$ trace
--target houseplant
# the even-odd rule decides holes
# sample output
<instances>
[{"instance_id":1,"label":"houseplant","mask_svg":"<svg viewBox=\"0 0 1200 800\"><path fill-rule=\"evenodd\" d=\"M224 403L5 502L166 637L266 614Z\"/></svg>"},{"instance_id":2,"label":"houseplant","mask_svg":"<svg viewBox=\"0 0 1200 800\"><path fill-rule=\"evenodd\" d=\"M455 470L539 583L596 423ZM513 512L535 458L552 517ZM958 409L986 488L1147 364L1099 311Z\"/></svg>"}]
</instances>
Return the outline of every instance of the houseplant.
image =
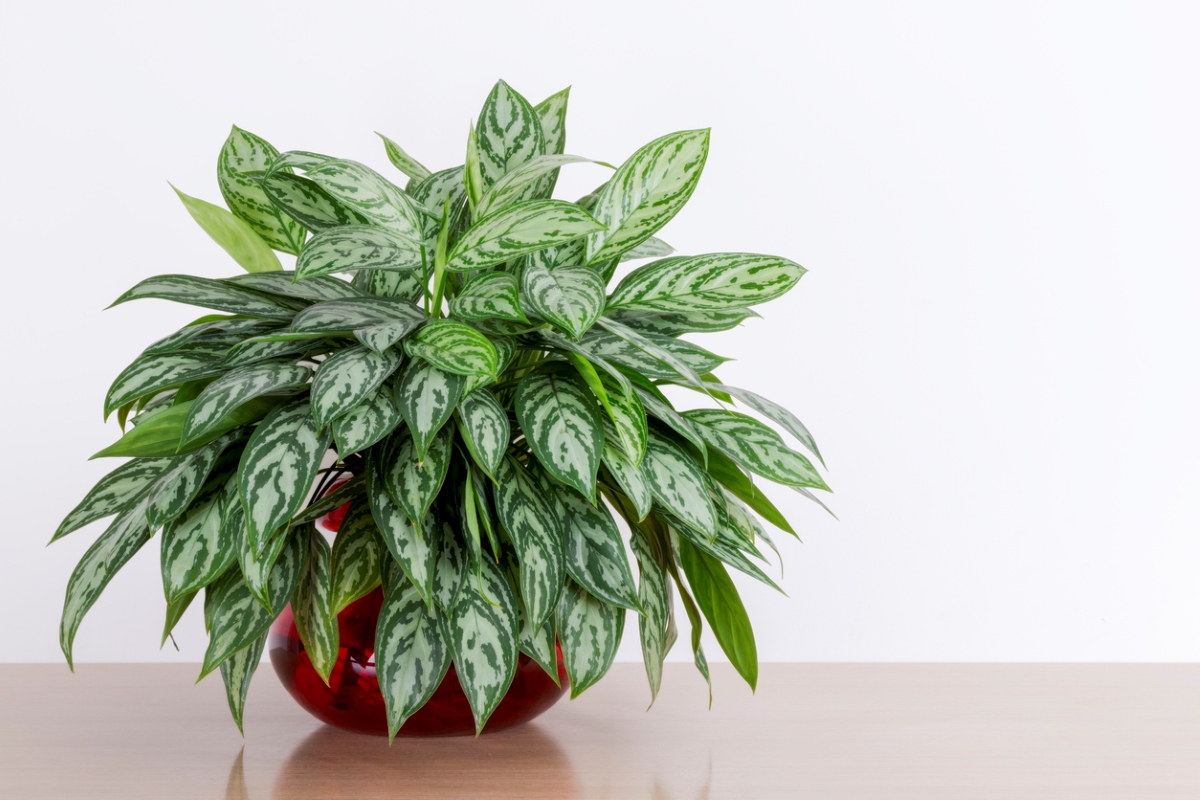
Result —
<instances>
[{"instance_id":1,"label":"houseplant","mask_svg":"<svg viewBox=\"0 0 1200 800\"><path fill-rule=\"evenodd\" d=\"M280 152L252 133L234 128L219 155L218 177L228 210L179 193L190 214L246 271L224 280L165 274L142 281L113 304L153 296L216 311L155 342L116 378L105 399L105 417L115 412L125 434L96 456L132 457L99 483L60 525L52 542L102 517L117 515L74 570L68 585L59 639L69 664L78 624L116 571L161 528L167 635L202 588L209 641L201 676L220 668L239 729L247 687L272 622L289 603L312 667L326 680L338 657L337 613L381 585L384 595L373 656L392 737L430 696L453 661L479 732L504 696L522 653L557 679L557 639L574 697L601 678L613 660L628 610L635 612L652 698L659 688L664 657L676 638L676 591L687 616L696 666L709 675L699 636L705 618L736 669L753 688L758 673L754 636L728 567L775 586L756 562L771 539L758 517L791 534L789 523L751 481L751 474L794 488L810 499L827 486L809 460L744 408L776 423L820 460L816 443L794 415L752 392L719 383L711 372L725 360L679 336L730 329L794 286L805 270L785 258L741 253L676 256L654 235L689 199L708 156L708 130L669 133L636 151L597 190L576 202L550 199L559 169L587 159L564 154L566 90L535 106L500 81L469 132L464 166L432 173L385 137L386 155L408 178L404 189L359 163L302 151ZM678 412L660 389L666 383L693 389L708 408ZM313 521L348 502L351 513L330 546ZM625 521L639 574L635 581L615 515ZM653 258L614 282L621 261ZM296 255L295 270L283 271L276 251Z\"/></svg>"}]
</instances>

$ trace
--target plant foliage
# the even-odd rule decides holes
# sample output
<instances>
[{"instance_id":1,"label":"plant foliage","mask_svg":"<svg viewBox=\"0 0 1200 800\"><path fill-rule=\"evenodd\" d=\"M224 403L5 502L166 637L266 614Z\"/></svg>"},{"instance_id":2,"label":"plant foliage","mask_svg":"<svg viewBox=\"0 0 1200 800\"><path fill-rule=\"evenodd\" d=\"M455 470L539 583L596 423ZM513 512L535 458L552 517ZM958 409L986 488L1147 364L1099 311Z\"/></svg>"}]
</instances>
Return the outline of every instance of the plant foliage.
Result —
<instances>
[{"instance_id":1,"label":"plant foliage","mask_svg":"<svg viewBox=\"0 0 1200 800\"><path fill-rule=\"evenodd\" d=\"M523 651L557 677L553 641L560 641L574 697L601 678L612 663L629 612L635 613L653 701L677 628L676 594L686 612L695 664L708 677L699 633L706 619L722 649L753 688L758 673L754 634L729 568L775 586L760 567L763 543L775 548L758 517L794 536L791 526L752 481L754 475L795 489L811 499L828 487L801 447L820 460L815 440L795 415L755 393L722 384L710 373L726 360L682 338L683 333L728 330L794 286L806 270L783 257L733 252L678 257L655 235L686 203L701 176L710 143L707 129L669 133L634 152L598 190L575 202L551 198L559 170L589 159L564 155L567 91L534 105L499 81L470 130L464 165L432 173L385 136L386 156L407 178L394 182L361 163L303 151L281 152L260 137L234 127L217 160L224 208L180 194L188 212L247 272L221 281L175 274L148 278L117 299L160 298L216 311L151 345L117 377L104 400L105 415L116 412L125 435L97 455L132 458L101 480L55 531L55 540L103 517L115 517L69 578L60 639L69 664L77 625L116 571L161 528L167 635L200 590L211 640L202 672L220 669L239 728L247 686L272 621L289 602L314 667L327 679L338 649L336 613L383 583L385 597L375 653L392 736L427 699L453 661L481 730L507 689ZM691 387L717 407L679 412L662 392L665 383ZM347 501L352 506L331 547L312 521ZM612 283L620 261L651 259ZM275 252L296 254L295 271L283 271ZM753 415L733 409L735 403L783 428L794 443ZM336 477L355 477L325 498Z\"/></svg>"}]
</instances>

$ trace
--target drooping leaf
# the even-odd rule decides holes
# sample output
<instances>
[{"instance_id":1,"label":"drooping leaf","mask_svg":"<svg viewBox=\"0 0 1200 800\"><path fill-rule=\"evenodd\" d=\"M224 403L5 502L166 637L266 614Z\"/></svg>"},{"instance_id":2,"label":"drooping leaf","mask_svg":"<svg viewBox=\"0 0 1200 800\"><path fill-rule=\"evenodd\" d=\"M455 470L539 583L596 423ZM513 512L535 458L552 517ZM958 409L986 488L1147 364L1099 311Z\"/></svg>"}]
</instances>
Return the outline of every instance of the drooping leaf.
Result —
<instances>
[{"instance_id":1,"label":"drooping leaf","mask_svg":"<svg viewBox=\"0 0 1200 800\"><path fill-rule=\"evenodd\" d=\"M399 145L383 134L376 132L383 142L389 161L399 170L415 182L422 181L430 176L430 171L419 162L404 151Z\"/></svg>"},{"instance_id":2,"label":"drooping leaf","mask_svg":"<svg viewBox=\"0 0 1200 800\"><path fill-rule=\"evenodd\" d=\"M593 263L619 255L642 243L669 221L689 199L698 181L707 156L709 140L709 129L673 133L655 140L636 151L618 170L599 192L593 212L607 230L589 237L587 245L587 262Z\"/></svg>"},{"instance_id":3,"label":"drooping leaf","mask_svg":"<svg viewBox=\"0 0 1200 800\"><path fill-rule=\"evenodd\" d=\"M278 298L273 298L216 280L187 275L160 275L143 280L112 303L111 307L136 299L151 298L163 299L255 318L289 320L294 316L296 310L292 306Z\"/></svg>"},{"instance_id":4,"label":"drooping leaf","mask_svg":"<svg viewBox=\"0 0 1200 800\"><path fill-rule=\"evenodd\" d=\"M573 240L602 229L601 225L589 214L577 205L561 201L545 199L520 202L504 208L474 224L456 243L450 253L446 268L453 271L468 271L486 268L553 245Z\"/></svg>"},{"instance_id":5,"label":"drooping leaf","mask_svg":"<svg viewBox=\"0 0 1200 800\"><path fill-rule=\"evenodd\" d=\"M688 332L719 332L735 328L748 318L759 316L754 311L745 308L683 312L664 312L648 310L615 308L606 310L605 315L640 333L674 337Z\"/></svg>"},{"instance_id":6,"label":"drooping leaf","mask_svg":"<svg viewBox=\"0 0 1200 800\"><path fill-rule=\"evenodd\" d=\"M165 597L169 605L209 584L223 573L236 558L236 544L228 527L223 525L224 503L237 502L236 481L231 474L216 482L211 480L186 512L166 525L161 548L161 567Z\"/></svg>"},{"instance_id":7,"label":"drooping leaf","mask_svg":"<svg viewBox=\"0 0 1200 800\"><path fill-rule=\"evenodd\" d=\"M459 427L463 439L477 463L489 476L494 476L500 461L503 457L512 436L510 422L507 414L492 392L485 388L480 388L463 398L458 403Z\"/></svg>"},{"instance_id":8,"label":"drooping leaf","mask_svg":"<svg viewBox=\"0 0 1200 800\"><path fill-rule=\"evenodd\" d=\"M684 416L693 424L709 446L724 453L741 466L757 474L784 485L822 489L829 488L809 461L802 455L787 448L779 434L751 417L737 412L715 409L700 409L686 412Z\"/></svg>"},{"instance_id":9,"label":"drooping leaf","mask_svg":"<svg viewBox=\"0 0 1200 800\"><path fill-rule=\"evenodd\" d=\"M335 273L370 269L389 270L419 270L421 266L420 242L387 229L364 225L350 225L326 229L307 241L296 262L296 278L302 281Z\"/></svg>"},{"instance_id":10,"label":"drooping leaf","mask_svg":"<svg viewBox=\"0 0 1200 800\"><path fill-rule=\"evenodd\" d=\"M407 301L380 297L363 297L350 300L336 300L316 304L297 314L289 330L298 333L325 334L350 332L364 344L377 352L382 352L395 344L424 322L424 316L419 308Z\"/></svg>"},{"instance_id":11,"label":"drooping leaf","mask_svg":"<svg viewBox=\"0 0 1200 800\"><path fill-rule=\"evenodd\" d=\"M414 335L405 341L405 348L409 355L421 358L442 371L464 376L477 375L495 375L497 367L497 353L495 347L485 336L466 324L448 319L430 321L416 331Z\"/></svg>"},{"instance_id":12,"label":"drooping leaf","mask_svg":"<svg viewBox=\"0 0 1200 800\"><path fill-rule=\"evenodd\" d=\"M546 150L545 135L538 115L525 99L503 81L498 81L486 100L476 125L483 188L487 190L507 173L535 156L544 154Z\"/></svg>"},{"instance_id":13,"label":"drooping leaf","mask_svg":"<svg viewBox=\"0 0 1200 800\"><path fill-rule=\"evenodd\" d=\"M362 346L340 350L321 363L314 378L311 391L311 400L313 415L318 427L322 428L350 412L376 390L399 367L403 355L394 348L378 352Z\"/></svg>"},{"instance_id":14,"label":"drooping leaf","mask_svg":"<svg viewBox=\"0 0 1200 800\"><path fill-rule=\"evenodd\" d=\"M251 643L221 663L220 668L226 691L229 709L240 732L244 733L243 726L244 708L251 679L261 659L267 638L266 632Z\"/></svg>"},{"instance_id":15,"label":"drooping leaf","mask_svg":"<svg viewBox=\"0 0 1200 800\"><path fill-rule=\"evenodd\" d=\"M186 444L196 440L208 433L228 414L251 399L306 383L313 373L310 369L286 362L268 361L236 368L225 373L204 388L192 403L183 424L181 441Z\"/></svg>"},{"instance_id":16,"label":"drooping leaf","mask_svg":"<svg viewBox=\"0 0 1200 800\"><path fill-rule=\"evenodd\" d=\"M386 594L376 627L375 666L387 713L389 740L393 738L407 719L427 702L439 685L450 664L452 653L440 633L440 609L429 607L419 591L410 583L403 581Z\"/></svg>"},{"instance_id":17,"label":"drooping leaf","mask_svg":"<svg viewBox=\"0 0 1200 800\"><path fill-rule=\"evenodd\" d=\"M642 465L642 473L656 501L687 523L710 536L714 536L716 531L716 511L707 490L704 474L700 466L679 447L667 439L651 431L649 437L646 455Z\"/></svg>"},{"instance_id":18,"label":"drooping leaf","mask_svg":"<svg viewBox=\"0 0 1200 800\"><path fill-rule=\"evenodd\" d=\"M708 457L708 451L704 440L694 426L671 406L660 393L653 392L638 385L635 390L648 414L659 420L694 447L701 456L701 460L707 463Z\"/></svg>"},{"instance_id":19,"label":"drooping leaf","mask_svg":"<svg viewBox=\"0 0 1200 800\"><path fill-rule=\"evenodd\" d=\"M714 382L712 388L726 392L785 429L791 434L824 464L814 438L803 423L791 412L779 405L751 391Z\"/></svg>"},{"instance_id":20,"label":"drooping leaf","mask_svg":"<svg viewBox=\"0 0 1200 800\"><path fill-rule=\"evenodd\" d=\"M792 288L806 271L802 266L784 258L746 253L716 253L696 256L678 256L659 260L635 269L622 280L609 298L609 307L615 309L692 313L702 310L726 311L752 306L777 298Z\"/></svg>"},{"instance_id":21,"label":"drooping leaf","mask_svg":"<svg viewBox=\"0 0 1200 800\"><path fill-rule=\"evenodd\" d=\"M648 434L647 416L641 400L631 386L623 388L607 376L599 378L607 400L604 405L612 424L612 438L617 442L632 465L640 466L645 452Z\"/></svg>"},{"instance_id":22,"label":"drooping leaf","mask_svg":"<svg viewBox=\"0 0 1200 800\"><path fill-rule=\"evenodd\" d=\"M166 641L172 634L174 628L181 618L196 596L197 592L191 592L182 596L172 603L168 604L164 622L164 626L160 644L160 648L164 645Z\"/></svg>"},{"instance_id":23,"label":"drooping leaf","mask_svg":"<svg viewBox=\"0 0 1200 800\"><path fill-rule=\"evenodd\" d=\"M218 161L218 180L222 194L230 210L247 224L273 248L293 254L298 253L304 241L305 231L300 225L279 210L266 196L259 182L252 175L262 174L269 170L279 151L260 137L234 125L222 148Z\"/></svg>"},{"instance_id":24,"label":"drooping leaf","mask_svg":"<svg viewBox=\"0 0 1200 800\"><path fill-rule=\"evenodd\" d=\"M126 433L114 444L95 454L92 458L105 457L156 457L171 456L196 450L234 429L261 419L287 399L281 396L263 396L245 403L227 414L205 434L186 446L179 444L185 418L190 410L190 402L156 411L151 418Z\"/></svg>"},{"instance_id":25,"label":"drooping leaf","mask_svg":"<svg viewBox=\"0 0 1200 800\"><path fill-rule=\"evenodd\" d=\"M270 580L272 568L289 539L288 533L293 526L281 529L266 543L261 553L254 551L251 547L246 535L245 514L239 504L222 522L228 528L235 544L236 557L245 583L258 602L273 615L285 604L288 598L272 597L270 593Z\"/></svg>"},{"instance_id":26,"label":"drooping leaf","mask_svg":"<svg viewBox=\"0 0 1200 800\"><path fill-rule=\"evenodd\" d=\"M532 625L540 625L553 611L565 574L563 546L557 518L544 497L542 489L522 465L509 455L500 464L496 474L496 509L500 520L512 540L520 566L520 591Z\"/></svg>"},{"instance_id":27,"label":"drooping leaf","mask_svg":"<svg viewBox=\"0 0 1200 800\"><path fill-rule=\"evenodd\" d=\"M379 451L377 465L380 469L384 487L391 499L400 506L413 524L419 524L427 515L445 480L453 453L453 429L444 426L433 438L425 455L419 456L412 436L408 430L401 431L393 435Z\"/></svg>"},{"instance_id":28,"label":"drooping leaf","mask_svg":"<svg viewBox=\"0 0 1200 800\"><path fill-rule=\"evenodd\" d=\"M464 585L467 573L467 554L465 544L456 528L443 519L440 524L439 543L439 553L435 571L434 592L437 605L447 613L451 612Z\"/></svg>"},{"instance_id":29,"label":"drooping leaf","mask_svg":"<svg viewBox=\"0 0 1200 800\"><path fill-rule=\"evenodd\" d=\"M637 337L635 341L615 335L606 331L592 330L585 338L584 344L598 355L612 362L631 368L654 380L668 380L689 379L691 375L697 376L693 383L699 383L698 376L712 371L728 360L689 342L658 334L641 334L626 328L623 332ZM607 318L602 318L598 321L607 326L615 323Z\"/></svg>"},{"instance_id":30,"label":"drooping leaf","mask_svg":"<svg viewBox=\"0 0 1200 800\"><path fill-rule=\"evenodd\" d=\"M450 304L451 315L466 320L500 319L521 322L529 322L519 304L517 279L512 275L504 272L482 272L474 275Z\"/></svg>"},{"instance_id":31,"label":"drooping leaf","mask_svg":"<svg viewBox=\"0 0 1200 800\"><path fill-rule=\"evenodd\" d=\"M595 477L604 440L603 427L594 401L578 377L567 372L536 371L521 379L517 387L515 403L518 420L528 442L539 462L557 479L573 487L590 499L595 497Z\"/></svg>"},{"instance_id":32,"label":"drooping leaf","mask_svg":"<svg viewBox=\"0 0 1200 800\"><path fill-rule=\"evenodd\" d=\"M385 488L380 466L376 462L377 455L373 451L366 464L367 492L371 510L383 541L391 555L421 595L429 608L434 606L433 588L438 551L434 515L429 512L419 527L414 525L405 513L392 501Z\"/></svg>"},{"instance_id":33,"label":"drooping leaf","mask_svg":"<svg viewBox=\"0 0 1200 800\"><path fill-rule=\"evenodd\" d=\"M434 436L450 418L462 394L464 379L459 375L443 371L421 359L413 359L395 385L395 403L408 425L417 447L418 456L423 458Z\"/></svg>"},{"instance_id":34,"label":"drooping leaf","mask_svg":"<svg viewBox=\"0 0 1200 800\"><path fill-rule=\"evenodd\" d=\"M366 482L365 475L360 474L353 477L333 490L326 493L319 498L309 503L302 513L296 515L289 523L289 527L306 524L317 520L345 504L350 503L365 496L366 490Z\"/></svg>"},{"instance_id":35,"label":"drooping leaf","mask_svg":"<svg viewBox=\"0 0 1200 800\"><path fill-rule=\"evenodd\" d=\"M387 386L382 386L372 393L364 400L333 422L333 434L339 453L343 457L353 453L362 451L381 440L395 429L402 422L402 417L393 400L391 388Z\"/></svg>"},{"instance_id":36,"label":"drooping leaf","mask_svg":"<svg viewBox=\"0 0 1200 800\"><path fill-rule=\"evenodd\" d=\"M105 419L115 410L129 401L190 381L219 374L224 370L219 359L208 353L181 352L166 354L143 354L136 359L117 376L105 397L104 413Z\"/></svg>"},{"instance_id":37,"label":"drooping leaf","mask_svg":"<svg viewBox=\"0 0 1200 800\"><path fill-rule=\"evenodd\" d=\"M296 272L289 270L276 272L241 275L221 280L227 283L265 293L282 297L313 302L342 299L351 299L362 296L362 292L345 280L332 276L311 277L298 282Z\"/></svg>"},{"instance_id":38,"label":"drooping leaf","mask_svg":"<svg viewBox=\"0 0 1200 800\"><path fill-rule=\"evenodd\" d=\"M339 645L338 623L332 612L331 567L331 551L326 539L317 530L311 530L308 537L309 551L305 566L291 601L294 623L313 668L327 685L338 655Z\"/></svg>"},{"instance_id":39,"label":"drooping leaf","mask_svg":"<svg viewBox=\"0 0 1200 800\"><path fill-rule=\"evenodd\" d=\"M252 273L282 270L281 264L269 245L247 222L223 208L183 193L171 186L188 212L201 228L246 271Z\"/></svg>"},{"instance_id":40,"label":"drooping leaf","mask_svg":"<svg viewBox=\"0 0 1200 800\"><path fill-rule=\"evenodd\" d=\"M543 194L538 190L545 185L547 176L552 173L556 175L558 169L566 164L588 162L590 159L572 155L551 154L535 156L509 171L490 186L476 205L476 215L481 219L506 207L525 200L546 198L548 194Z\"/></svg>"},{"instance_id":41,"label":"drooping leaf","mask_svg":"<svg viewBox=\"0 0 1200 800\"><path fill-rule=\"evenodd\" d=\"M244 437L245 430L229 433L192 453L176 458L150 489L151 500L146 511L146 520L152 531L182 514L199 494L218 459L233 442Z\"/></svg>"},{"instance_id":42,"label":"drooping leaf","mask_svg":"<svg viewBox=\"0 0 1200 800\"><path fill-rule=\"evenodd\" d=\"M536 315L560 327L577 340L596 322L603 308L604 300L604 284L594 271L586 267L561 267L550 270L530 261L525 267L522 277L525 304Z\"/></svg>"},{"instance_id":43,"label":"drooping leaf","mask_svg":"<svg viewBox=\"0 0 1200 800\"><path fill-rule=\"evenodd\" d=\"M220 364L223 370L230 370L234 368L276 359L285 358L297 360L307 352L319 352L323 345L328 349L328 339L313 336L298 340L263 341L257 338L247 340L229 349ZM276 332L270 335L285 336L286 332Z\"/></svg>"},{"instance_id":44,"label":"drooping leaf","mask_svg":"<svg viewBox=\"0 0 1200 800\"><path fill-rule=\"evenodd\" d=\"M564 544L565 568L573 579L595 596L613 605L638 610L638 596L619 531L606 506L594 507L574 491L563 487L545 486L556 502Z\"/></svg>"},{"instance_id":45,"label":"drooping leaf","mask_svg":"<svg viewBox=\"0 0 1200 800\"><path fill-rule=\"evenodd\" d=\"M651 706L654 701L661 685L663 664L670 646L668 633L670 624L671 598L666 571L659 560L655 558L650 542L643 531L634 527L631 542L639 567L638 597L641 610L639 618L639 633L644 663L651 692Z\"/></svg>"},{"instance_id":46,"label":"drooping leaf","mask_svg":"<svg viewBox=\"0 0 1200 800\"><path fill-rule=\"evenodd\" d=\"M556 625L571 686L571 698L575 698L601 678L612 665L623 631L626 609L613 606L591 595L583 587L569 580L563 588L556 610Z\"/></svg>"},{"instance_id":47,"label":"drooping leaf","mask_svg":"<svg viewBox=\"0 0 1200 800\"><path fill-rule=\"evenodd\" d=\"M149 354L163 354L179 352L199 352L213 354L223 348L229 348L250 337L277 331L285 324L278 320L244 319L211 314L212 319L204 322L194 322L152 344L143 352ZM287 273L259 273L238 276L242 278L261 278L276 277ZM236 285L237 280L227 279Z\"/></svg>"},{"instance_id":48,"label":"drooping leaf","mask_svg":"<svg viewBox=\"0 0 1200 800\"><path fill-rule=\"evenodd\" d=\"M330 613L334 618L351 603L369 593L380 583L379 564L382 542L367 499L363 498L351 504L343 520L335 538L332 550Z\"/></svg>"},{"instance_id":49,"label":"drooping leaf","mask_svg":"<svg viewBox=\"0 0 1200 800\"><path fill-rule=\"evenodd\" d=\"M50 541L53 542L97 520L122 512L139 499L142 493L156 481L171 464L172 458L141 458L122 464L99 481L64 519L58 527Z\"/></svg>"},{"instance_id":50,"label":"drooping leaf","mask_svg":"<svg viewBox=\"0 0 1200 800\"><path fill-rule=\"evenodd\" d=\"M757 651L751 624L736 588L722 564L684 539L679 540L681 563L697 603L704 614L722 648L739 673L754 690L756 686L758 672Z\"/></svg>"},{"instance_id":51,"label":"drooping leaf","mask_svg":"<svg viewBox=\"0 0 1200 800\"><path fill-rule=\"evenodd\" d=\"M653 498L648 484L642 470L629 462L625 453L607 437L602 453L602 461L616 481L618 486L633 503L638 521L644 520L651 509Z\"/></svg>"}]
</instances>

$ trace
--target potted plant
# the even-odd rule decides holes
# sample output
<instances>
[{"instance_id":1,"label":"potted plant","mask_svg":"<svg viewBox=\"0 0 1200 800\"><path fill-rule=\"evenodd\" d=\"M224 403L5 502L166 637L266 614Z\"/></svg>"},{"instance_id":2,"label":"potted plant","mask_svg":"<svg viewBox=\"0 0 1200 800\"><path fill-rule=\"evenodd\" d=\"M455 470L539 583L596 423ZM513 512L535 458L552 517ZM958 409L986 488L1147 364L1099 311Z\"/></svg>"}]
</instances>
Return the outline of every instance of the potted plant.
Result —
<instances>
[{"instance_id":1,"label":"potted plant","mask_svg":"<svg viewBox=\"0 0 1200 800\"><path fill-rule=\"evenodd\" d=\"M687 341L682 334L729 330L793 287L805 270L786 258L737 252L679 256L653 235L683 207L698 182L708 151L708 130L672 132L636 150L597 190L574 203L551 198L559 169L587 159L564 154L567 90L534 105L499 81L469 132L464 165L432 173L384 136L387 157L408 178L403 188L360 163L302 151L280 152L260 137L234 127L218 158L218 179L228 210L179 193L192 217L246 272L223 280L166 274L141 281L113 304L158 297L215 311L152 344L117 377L105 397L105 418L115 412L124 434L96 456L130 458L103 479L61 523L52 542L104 517L116 516L75 568L67 588L59 641L70 665L76 628L114 574L159 530L166 613L163 641L201 590L208 641L201 676L220 669L239 729L246 690L274 624L290 687L307 703L304 680L332 691L331 674L366 687L380 705L376 727L394 737L442 686L457 692L475 734L481 732L521 671L541 680L532 707L561 691L564 677L575 697L606 674L631 612L635 613L652 700L659 688L664 657L676 639L676 592L687 618L696 667L709 676L699 636L705 619L732 664L753 688L757 677L756 640L728 568L776 586L759 565L772 541L760 518L788 534L794 531L750 476L788 485L810 499L828 487L811 462L759 417L775 423L820 460L814 439L794 415L755 393L720 383L712 372L726 359ZM693 389L706 408L678 411L661 390L665 384ZM346 641L354 609L365 621L351 647ZM622 261L653 258L615 280ZM618 518L623 521L639 576L634 578ZM283 270L275 251L296 255L294 270Z\"/></svg>"}]
</instances>

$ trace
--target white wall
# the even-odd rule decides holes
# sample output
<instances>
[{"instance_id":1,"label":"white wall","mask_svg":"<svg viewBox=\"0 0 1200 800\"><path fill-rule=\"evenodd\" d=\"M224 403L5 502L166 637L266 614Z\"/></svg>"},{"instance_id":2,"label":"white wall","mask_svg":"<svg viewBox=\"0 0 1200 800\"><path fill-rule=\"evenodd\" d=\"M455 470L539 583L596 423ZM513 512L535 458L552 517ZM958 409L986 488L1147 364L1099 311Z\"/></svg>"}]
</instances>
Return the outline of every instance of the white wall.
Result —
<instances>
[{"instance_id":1,"label":"white wall","mask_svg":"<svg viewBox=\"0 0 1200 800\"><path fill-rule=\"evenodd\" d=\"M568 152L617 162L650 138L686 127L713 126L712 155L692 203L662 234L684 253L738 248L791 256L812 270L791 295L763 309L766 318L701 343L736 359L721 376L785 403L810 424L827 456L839 523L787 490L768 491L801 530L805 543L783 542L789 600L742 580L763 660L1195 660L1200 658L1200 432L1196 350L1198 321L1197 6L1190 4L652 3L629 3L394 3L6 3L0 14L5 324L5 530L0 558L0 661L58 661L57 624L66 577L100 526L43 549L58 520L113 463L85 460L118 434L99 420L106 385L144 346L199 313L154 300L100 311L140 278L169 271L224 277L238 269L192 223L165 183L216 201L215 156L232 122L282 146L342 154L389 170L373 130L385 131L434 168L460 164L468 122L498 76L536 100L571 83ZM83 624L75 648L79 660L200 660L204 642L198 608L181 623L181 653L156 649L163 611L156 545L147 548L118 576ZM602 178L580 167L565 182L580 194ZM621 657L639 658L632 624Z\"/></svg>"}]
</instances>

